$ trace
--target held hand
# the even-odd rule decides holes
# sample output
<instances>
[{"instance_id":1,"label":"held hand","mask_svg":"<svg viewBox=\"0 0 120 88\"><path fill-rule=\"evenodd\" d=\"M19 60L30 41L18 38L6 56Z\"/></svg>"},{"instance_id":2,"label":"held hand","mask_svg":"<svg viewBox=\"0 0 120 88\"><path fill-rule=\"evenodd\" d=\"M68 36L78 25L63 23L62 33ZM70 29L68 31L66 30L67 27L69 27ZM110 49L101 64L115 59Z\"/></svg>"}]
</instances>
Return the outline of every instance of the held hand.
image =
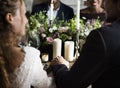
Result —
<instances>
[{"instance_id":1,"label":"held hand","mask_svg":"<svg viewBox=\"0 0 120 88\"><path fill-rule=\"evenodd\" d=\"M51 61L51 65L63 64L67 66L69 69L69 62L66 60L61 56L58 56Z\"/></svg>"}]
</instances>

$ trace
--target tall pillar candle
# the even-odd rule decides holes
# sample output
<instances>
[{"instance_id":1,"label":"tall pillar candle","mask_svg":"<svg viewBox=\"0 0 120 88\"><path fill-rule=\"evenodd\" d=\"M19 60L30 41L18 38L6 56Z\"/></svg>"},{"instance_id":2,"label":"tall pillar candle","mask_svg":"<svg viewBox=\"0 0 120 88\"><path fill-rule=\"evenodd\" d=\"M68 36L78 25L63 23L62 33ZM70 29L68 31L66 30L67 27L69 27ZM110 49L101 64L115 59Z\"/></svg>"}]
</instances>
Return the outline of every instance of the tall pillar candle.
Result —
<instances>
[{"instance_id":1,"label":"tall pillar candle","mask_svg":"<svg viewBox=\"0 0 120 88\"><path fill-rule=\"evenodd\" d=\"M64 56L67 61L73 61L74 59L74 42L72 41L66 41L64 47L65 51L64 52Z\"/></svg>"},{"instance_id":2,"label":"tall pillar candle","mask_svg":"<svg viewBox=\"0 0 120 88\"><path fill-rule=\"evenodd\" d=\"M53 18L53 11L54 7L53 0L51 0L50 9L50 19L52 22Z\"/></svg>"},{"instance_id":3,"label":"tall pillar candle","mask_svg":"<svg viewBox=\"0 0 120 88\"><path fill-rule=\"evenodd\" d=\"M80 28L80 0L77 0L77 12L76 16L77 14L76 23L76 29L79 30Z\"/></svg>"},{"instance_id":4,"label":"tall pillar candle","mask_svg":"<svg viewBox=\"0 0 120 88\"><path fill-rule=\"evenodd\" d=\"M53 45L53 58L55 58L57 56L61 56L61 52L62 44L62 40L58 38L56 38L55 40L54 38Z\"/></svg>"}]
</instances>

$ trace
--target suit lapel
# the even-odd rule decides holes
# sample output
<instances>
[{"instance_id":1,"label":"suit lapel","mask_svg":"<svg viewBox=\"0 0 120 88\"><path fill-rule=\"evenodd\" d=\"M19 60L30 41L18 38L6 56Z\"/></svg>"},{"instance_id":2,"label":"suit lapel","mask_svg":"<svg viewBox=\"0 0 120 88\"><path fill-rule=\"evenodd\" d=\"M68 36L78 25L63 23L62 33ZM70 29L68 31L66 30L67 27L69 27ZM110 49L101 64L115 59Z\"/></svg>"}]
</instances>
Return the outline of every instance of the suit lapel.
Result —
<instances>
[{"instance_id":1,"label":"suit lapel","mask_svg":"<svg viewBox=\"0 0 120 88\"><path fill-rule=\"evenodd\" d=\"M62 3L60 1L60 7L58 11L57 16L56 16L58 20L62 19L62 14L61 14L63 10L62 11L63 6L62 8Z\"/></svg>"}]
</instances>

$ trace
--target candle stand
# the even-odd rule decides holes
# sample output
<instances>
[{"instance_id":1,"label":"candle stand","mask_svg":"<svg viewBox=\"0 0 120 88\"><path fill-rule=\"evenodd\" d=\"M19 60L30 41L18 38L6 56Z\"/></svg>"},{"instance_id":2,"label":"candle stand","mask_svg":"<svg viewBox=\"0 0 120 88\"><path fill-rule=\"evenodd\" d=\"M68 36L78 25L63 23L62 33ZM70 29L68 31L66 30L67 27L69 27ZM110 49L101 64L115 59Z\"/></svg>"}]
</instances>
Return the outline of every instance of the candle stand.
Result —
<instances>
[{"instance_id":1,"label":"candle stand","mask_svg":"<svg viewBox=\"0 0 120 88\"><path fill-rule=\"evenodd\" d=\"M75 44L76 42L75 49L75 56L77 60L79 56L80 55L79 50L80 46L78 45L80 45L80 41L79 37L80 33L80 30L77 30L76 33L76 39Z\"/></svg>"},{"instance_id":2,"label":"candle stand","mask_svg":"<svg viewBox=\"0 0 120 88\"><path fill-rule=\"evenodd\" d=\"M52 24L52 20L49 20L49 26L51 29Z\"/></svg>"}]
</instances>

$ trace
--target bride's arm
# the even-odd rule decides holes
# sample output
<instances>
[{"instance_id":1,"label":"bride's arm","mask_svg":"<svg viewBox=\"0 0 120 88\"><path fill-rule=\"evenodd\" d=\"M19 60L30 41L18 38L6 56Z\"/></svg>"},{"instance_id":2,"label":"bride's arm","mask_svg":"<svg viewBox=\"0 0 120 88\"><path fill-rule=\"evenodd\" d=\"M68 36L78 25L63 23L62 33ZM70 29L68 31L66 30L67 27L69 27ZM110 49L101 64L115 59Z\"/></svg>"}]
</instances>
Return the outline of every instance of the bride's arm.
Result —
<instances>
[{"instance_id":1,"label":"bride's arm","mask_svg":"<svg viewBox=\"0 0 120 88\"><path fill-rule=\"evenodd\" d=\"M32 86L34 86L36 88L55 88L52 86L56 86L54 85L53 84L53 78L52 77L48 77L47 72L43 69L43 65L39 56L41 55L39 53L38 55L34 57L35 62L32 67L32 72L33 70L32 74L33 72L32 76L33 75L32 79L33 77Z\"/></svg>"}]
</instances>

